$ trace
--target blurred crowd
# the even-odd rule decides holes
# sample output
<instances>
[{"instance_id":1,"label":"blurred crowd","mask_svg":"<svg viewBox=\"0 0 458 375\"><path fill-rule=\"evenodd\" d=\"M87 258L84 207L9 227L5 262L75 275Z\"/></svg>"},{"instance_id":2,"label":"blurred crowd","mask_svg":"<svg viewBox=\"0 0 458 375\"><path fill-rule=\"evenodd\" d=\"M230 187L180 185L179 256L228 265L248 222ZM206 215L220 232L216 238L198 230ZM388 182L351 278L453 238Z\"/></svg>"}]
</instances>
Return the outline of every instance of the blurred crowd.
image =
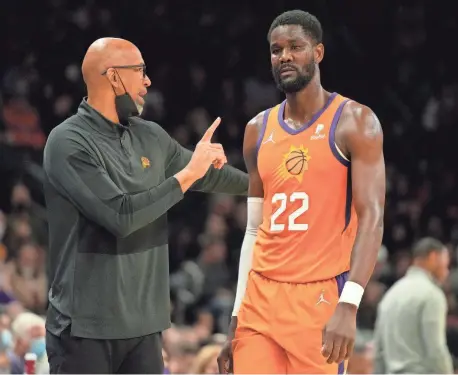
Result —
<instances>
[{"instance_id":1,"label":"blurred crowd","mask_svg":"<svg viewBox=\"0 0 458 375\"><path fill-rule=\"evenodd\" d=\"M217 115L224 119L215 136L224 145L230 163L244 169L241 148L245 123L261 110L276 104L282 98L271 78L266 34L272 20L282 11L297 7L315 13L324 25L326 54L321 69L324 86L370 106L378 115L384 128L387 175L387 197L384 238L373 279L368 286L358 316L358 337L349 373L371 373L371 344L377 304L387 289L405 273L411 262L410 247L416 238L430 234L447 244L456 268L458 252L458 184L455 161L458 157L458 82L454 67L457 61L443 36L457 33L457 20L451 7L445 1L440 8L426 1L411 1L408 6L387 2L368 3L361 0L352 0L351 8L343 2L312 1L307 3L291 1L286 9L283 1L274 0L263 10L250 0L243 3L200 1L185 11L177 0L137 0L134 5L103 0L47 0L27 3L27 13L22 10L26 0L5 3L3 29L5 59L0 59L0 298L0 371L23 373L22 353L31 350L40 353L48 286L46 272L47 226L40 180L42 151L48 132L75 111L85 93L80 71L80 63L89 44L101 36L118 36L134 41L143 53L152 85L146 98L145 118L160 123L184 146L191 148ZM238 258L246 222L245 199L191 193L170 212L170 258L172 313L173 327L164 333L164 354L169 371L173 373L215 373L215 360L229 323L237 277ZM451 352L458 357L458 271L453 269L445 289L449 303L448 341Z\"/></svg>"}]
</instances>

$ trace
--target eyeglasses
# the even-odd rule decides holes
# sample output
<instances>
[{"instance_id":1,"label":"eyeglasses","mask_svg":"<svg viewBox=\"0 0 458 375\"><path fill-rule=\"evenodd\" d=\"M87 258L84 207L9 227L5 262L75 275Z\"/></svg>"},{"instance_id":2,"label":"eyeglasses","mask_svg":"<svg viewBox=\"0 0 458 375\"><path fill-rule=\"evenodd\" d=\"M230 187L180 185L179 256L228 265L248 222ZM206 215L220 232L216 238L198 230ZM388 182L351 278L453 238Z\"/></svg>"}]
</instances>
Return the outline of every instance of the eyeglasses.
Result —
<instances>
[{"instance_id":1,"label":"eyeglasses","mask_svg":"<svg viewBox=\"0 0 458 375\"><path fill-rule=\"evenodd\" d=\"M124 65L112 66L106 70L101 74L106 76L108 69L112 68L115 69L138 69L139 72L141 69L143 76L143 78L146 78L146 64L137 64L135 65Z\"/></svg>"}]
</instances>

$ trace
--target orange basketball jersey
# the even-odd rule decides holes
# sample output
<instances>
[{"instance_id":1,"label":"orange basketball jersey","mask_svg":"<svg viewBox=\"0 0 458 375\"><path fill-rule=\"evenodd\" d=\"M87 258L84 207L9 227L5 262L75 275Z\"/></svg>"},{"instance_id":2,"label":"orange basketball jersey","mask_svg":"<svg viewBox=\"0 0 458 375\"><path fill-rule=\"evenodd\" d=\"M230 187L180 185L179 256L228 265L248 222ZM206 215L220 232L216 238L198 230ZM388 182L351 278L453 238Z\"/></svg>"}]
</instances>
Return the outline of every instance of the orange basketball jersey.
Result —
<instances>
[{"instance_id":1,"label":"orange basketball jersey","mask_svg":"<svg viewBox=\"0 0 458 375\"><path fill-rule=\"evenodd\" d=\"M262 128L258 141L258 169L263 182L264 190L263 221L259 229L254 251L253 270L273 280L296 283L304 283L329 279L349 270L351 252L357 230L357 219L352 205L350 163L341 153L335 143L335 130L344 106L348 99L334 92L324 108L299 130L293 130L284 122L284 112L286 101L266 111Z\"/></svg>"}]
</instances>

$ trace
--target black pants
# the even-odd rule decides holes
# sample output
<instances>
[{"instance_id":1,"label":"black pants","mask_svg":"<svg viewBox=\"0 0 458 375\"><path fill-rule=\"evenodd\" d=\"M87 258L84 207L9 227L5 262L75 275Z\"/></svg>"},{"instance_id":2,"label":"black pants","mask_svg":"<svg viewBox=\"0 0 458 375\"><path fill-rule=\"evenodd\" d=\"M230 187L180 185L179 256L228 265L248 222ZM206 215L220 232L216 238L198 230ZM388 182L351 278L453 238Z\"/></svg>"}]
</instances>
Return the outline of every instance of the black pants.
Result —
<instances>
[{"instance_id":1,"label":"black pants","mask_svg":"<svg viewBox=\"0 0 458 375\"><path fill-rule=\"evenodd\" d=\"M70 328L67 328L59 337L47 332L46 337L46 345L51 374L107 374L111 373L132 374L163 374L162 344L161 334L157 333L142 337L129 339L103 340L79 338L70 335Z\"/></svg>"}]
</instances>

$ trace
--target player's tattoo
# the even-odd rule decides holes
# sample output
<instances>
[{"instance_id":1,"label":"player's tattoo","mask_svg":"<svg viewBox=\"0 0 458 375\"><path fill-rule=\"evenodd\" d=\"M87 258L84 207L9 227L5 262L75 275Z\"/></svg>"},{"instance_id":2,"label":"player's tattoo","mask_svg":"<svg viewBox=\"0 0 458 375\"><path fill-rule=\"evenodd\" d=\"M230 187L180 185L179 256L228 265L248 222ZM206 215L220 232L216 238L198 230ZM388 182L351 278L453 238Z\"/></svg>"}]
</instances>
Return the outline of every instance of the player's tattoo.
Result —
<instances>
[{"instance_id":1,"label":"player's tattoo","mask_svg":"<svg viewBox=\"0 0 458 375\"><path fill-rule=\"evenodd\" d=\"M296 130L300 128L302 125L299 121L295 121L290 118L286 118L288 119L285 119L285 123L286 123L292 128Z\"/></svg>"},{"instance_id":2,"label":"player's tattoo","mask_svg":"<svg viewBox=\"0 0 458 375\"><path fill-rule=\"evenodd\" d=\"M378 119L375 115L376 114L372 114L371 119L372 120L368 122L366 126L365 133L368 137L375 138L379 133L383 132L382 131L381 125Z\"/></svg>"}]
</instances>

